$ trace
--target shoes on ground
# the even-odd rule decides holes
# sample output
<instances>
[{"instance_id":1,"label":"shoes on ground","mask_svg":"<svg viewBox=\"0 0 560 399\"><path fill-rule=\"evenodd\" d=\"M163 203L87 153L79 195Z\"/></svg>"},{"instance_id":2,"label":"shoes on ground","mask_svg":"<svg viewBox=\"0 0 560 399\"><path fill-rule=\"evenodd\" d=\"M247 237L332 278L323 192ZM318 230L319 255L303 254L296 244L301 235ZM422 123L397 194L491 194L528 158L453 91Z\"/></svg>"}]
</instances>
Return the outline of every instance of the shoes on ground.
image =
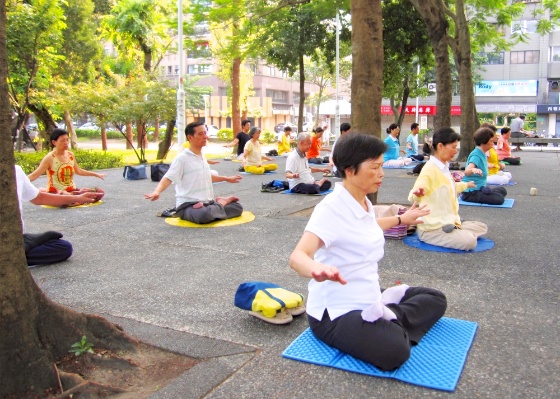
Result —
<instances>
[{"instance_id":1,"label":"shoes on ground","mask_svg":"<svg viewBox=\"0 0 560 399\"><path fill-rule=\"evenodd\" d=\"M157 214L158 217L175 217L176 209L174 206L173 208L169 208Z\"/></svg>"}]
</instances>

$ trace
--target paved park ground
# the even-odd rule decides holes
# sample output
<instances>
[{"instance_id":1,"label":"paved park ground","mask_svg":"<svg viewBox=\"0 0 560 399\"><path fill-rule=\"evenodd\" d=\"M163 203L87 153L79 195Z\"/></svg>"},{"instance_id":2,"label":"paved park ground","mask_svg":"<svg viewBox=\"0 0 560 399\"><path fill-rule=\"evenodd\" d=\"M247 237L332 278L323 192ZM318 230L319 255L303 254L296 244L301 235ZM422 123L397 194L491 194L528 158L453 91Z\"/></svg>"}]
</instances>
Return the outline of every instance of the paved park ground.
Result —
<instances>
[{"instance_id":1,"label":"paved park ground","mask_svg":"<svg viewBox=\"0 0 560 399\"><path fill-rule=\"evenodd\" d=\"M302 233L311 209L323 197L260 193L260 184L275 178L283 179L283 173L269 176L245 176L240 184L215 184L216 195L238 195L245 208L256 216L254 222L230 227L189 229L169 226L155 213L175 204L172 186L154 203L142 198L157 185L150 180L124 181L121 169L107 170L105 180L77 177L78 186L102 186L107 193L100 206L77 209L48 209L25 203L24 214L27 232L58 230L74 245L75 254L65 263L32 269L35 280L51 299L77 310L103 315L119 323L131 334L156 345L206 360L154 394L153 398L463 398L554 398L560 390L559 296L560 276L559 238L560 154L553 148L543 152L528 147L522 153L523 165L509 168L517 185L508 187L509 197L515 199L513 210L461 206L460 213L465 220L482 220L490 226L488 236L497 245L490 251L471 254L454 254L427 252L405 246L401 241L387 241L385 258L379 263L382 286L404 283L434 287L446 293L449 302L446 316L478 322L479 328L456 391L452 394L393 381L283 359L280 354L307 326L305 315L284 326L273 326L252 317L232 304L237 285L250 280L270 281L306 295L307 280L296 275L288 266L288 257ZM404 203L415 179L403 170L387 170L379 196L379 203ZM213 167L222 174L231 175L239 164L223 160ZM531 186L538 188L538 196L529 196ZM38 187L46 185L44 176L35 182ZM279 171L283 171L285 159L279 158Z\"/></svg>"}]
</instances>

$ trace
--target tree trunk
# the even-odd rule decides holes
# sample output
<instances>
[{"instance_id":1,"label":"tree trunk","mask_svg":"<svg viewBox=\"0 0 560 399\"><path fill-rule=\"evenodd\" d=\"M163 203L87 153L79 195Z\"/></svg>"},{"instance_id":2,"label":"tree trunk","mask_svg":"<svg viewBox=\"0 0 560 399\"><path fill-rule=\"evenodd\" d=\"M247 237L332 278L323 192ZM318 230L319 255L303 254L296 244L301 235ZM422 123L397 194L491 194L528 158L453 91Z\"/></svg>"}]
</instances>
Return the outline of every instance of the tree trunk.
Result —
<instances>
[{"instance_id":1,"label":"tree trunk","mask_svg":"<svg viewBox=\"0 0 560 399\"><path fill-rule=\"evenodd\" d=\"M464 4L463 0L456 0L455 37L455 41L451 47L453 51L456 65L458 71L460 87L461 111L461 134L462 138L458 158L459 161L465 161L475 146L473 134L480 125L476 113L476 109L474 91L474 86L472 70L470 32L469 31L468 21L466 20Z\"/></svg>"},{"instance_id":2,"label":"tree trunk","mask_svg":"<svg viewBox=\"0 0 560 399\"><path fill-rule=\"evenodd\" d=\"M101 137L102 149L103 151L107 151L108 147L107 142L107 135L106 124L104 121L101 125Z\"/></svg>"},{"instance_id":3,"label":"tree trunk","mask_svg":"<svg viewBox=\"0 0 560 399\"><path fill-rule=\"evenodd\" d=\"M240 75L241 59L237 57L233 59L232 72L232 112L232 125L234 137L235 137L236 133L241 131L240 104Z\"/></svg>"},{"instance_id":4,"label":"tree trunk","mask_svg":"<svg viewBox=\"0 0 560 399\"><path fill-rule=\"evenodd\" d=\"M352 130L381 137L381 116L380 112L382 99L383 69L384 59L382 37L382 13L380 0L371 1L367 0L351 0L352 46L352 80L351 84L352 110Z\"/></svg>"},{"instance_id":5,"label":"tree trunk","mask_svg":"<svg viewBox=\"0 0 560 399\"><path fill-rule=\"evenodd\" d=\"M56 358L65 354L73 343L78 341L84 335L99 348L116 349L122 348L133 349L136 341L128 337L113 325L98 317L80 314L55 304L46 298L35 283L27 267L22 236L22 227L15 182L14 159L11 143L10 124L11 117L7 81L6 26L6 1L1 1L0 6L0 189L3 194L0 198L0 236L3 240L0 249L0 354L0 398L10 395L19 396L26 391L33 391L42 394L46 388L55 388L59 384L52 364Z\"/></svg>"},{"instance_id":6,"label":"tree trunk","mask_svg":"<svg viewBox=\"0 0 560 399\"><path fill-rule=\"evenodd\" d=\"M299 61L299 87L300 97L298 111L298 132L302 132L303 130L304 109L305 89L305 80L304 59L303 54L300 54Z\"/></svg>"},{"instance_id":7,"label":"tree trunk","mask_svg":"<svg viewBox=\"0 0 560 399\"><path fill-rule=\"evenodd\" d=\"M47 143L46 148L51 148L52 144L49 139L52 132L57 126L57 125L53 118L48 109L42 107L40 108L33 104L29 104L28 107L31 112L40 120L45 128L43 130L39 130L38 136Z\"/></svg>"},{"instance_id":8,"label":"tree trunk","mask_svg":"<svg viewBox=\"0 0 560 399\"><path fill-rule=\"evenodd\" d=\"M153 140L151 140L155 143L157 143L159 139L159 117L156 116L154 122L154 129Z\"/></svg>"},{"instance_id":9,"label":"tree trunk","mask_svg":"<svg viewBox=\"0 0 560 399\"><path fill-rule=\"evenodd\" d=\"M159 143L157 157L158 160L162 160L166 158L167 154L168 153L172 143L172 139L173 133L175 126L176 122L174 119L168 121L167 124L166 133L164 139Z\"/></svg>"},{"instance_id":10,"label":"tree trunk","mask_svg":"<svg viewBox=\"0 0 560 399\"><path fill-rule=\"evenodd\" d=\"M73 149L78 149L78 146L77 139L72 119L70 114L66 109L64 112L64 119L66 126L66 130L68 131L71 147Z\"/></svg>"},{"instance_id":11,"label":"tree trunk","mask_svg":"<svg viewBox=\"0 0 560 399\"><path fill-rule=\"evenodd\" d=\"M127 137L126 149L132 149L133 147L132 142L133 144L133 132L132 123L131 121L127 121L126 124L126 139Z\"/></svg>"},{"instance_id":12,"label":"tree trunk","mask_svg":"<svg viewBox=\"0 0 560 399\"><path fill-rule=\"evenodd\" d=\"M381 112L384 56L383 47L381 0L370 1L366 0L351 0L352 46L352 70L351 95L353 100L351 106L352 129L355 131L381 137ZM377 204L377 193L367 195L373 204Z\"/></svg>"},{"instance_id":13,"label":"tree trunk","mask_svg":"<svg viewBox=\"0 0 560 399\"><path fill-rule=\"evenodd\" d=\"M447 34L448 30L448 22L445 15L444 4L441 0L409 0L416 9L426 25L429 37L434 53L436 64L436 80L437 90L436 99L437 113L434 119L434 129L451 126L452 81L451 74L451 67L449 59L448 38Z\"/></svg>"}]
</instances>

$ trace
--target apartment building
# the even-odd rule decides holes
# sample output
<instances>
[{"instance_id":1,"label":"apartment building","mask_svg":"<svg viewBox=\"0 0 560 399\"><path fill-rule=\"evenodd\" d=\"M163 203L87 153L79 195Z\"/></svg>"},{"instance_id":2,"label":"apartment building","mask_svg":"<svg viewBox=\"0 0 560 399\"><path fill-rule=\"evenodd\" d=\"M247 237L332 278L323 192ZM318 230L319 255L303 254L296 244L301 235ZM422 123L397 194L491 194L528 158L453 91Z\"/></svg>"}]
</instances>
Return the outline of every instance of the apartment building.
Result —
<instances>
[{"instance_id":1,"label":"apartment building","mask_svg":"<svg viewBox=\"0 0 560 399\"><path fill-rule=\"evenodd\" d=\"M520 113L536 113L536 133L550 137L560 137L560 107L559 100L560 86L560 26L552 33L542 36L536 32L537 22L533 14L534 9L539 6L540 1L527 0L524 15L503 31L504 37L509 38L520 30L528 36L528 42L516 44L510 51L495 53L488 52L483 54L486 58L484 69L481 73L482 79L475 87L475 94L477 109L479 113L490 113L507 116L508 120ZM543 17L548 19L548 14Z\"/></svg>"},{"instance_id":2,"label":"apartment building","mask_svg":"<svg viewBox=\"0 0 560 399\"><path fill-rule=\"evenodd\" d=\"M277 124L284 122L291 122L297 125L300 99L299 82L289 77L283 72L261 60L252 60L245 63L244 67L248 68L253 76L252 89L253 95L247 98L247 117L251 120L253 125L272 131ZM232 128L231 108L227 93L228 83L221 80L216 74L220 67L217 59L212 57L211 45L212 37L208 23L202 23L195 27L194 48L184 50L183 58L184 74L191 76L196 76L200 78L195 84L199 86L208 86L212 88L212 94L205 100L206 108L187 114L187 122L201 120L210 125L214 125L220 128ZM178 79L179 71L179 54L167 54L160 63L160 76L167 79ZM317 91L318 87L313 83L305 82L305 97ZM304 105L304 122L311 120L313 111L311 106Z\"/></svg>"}]
</instances>

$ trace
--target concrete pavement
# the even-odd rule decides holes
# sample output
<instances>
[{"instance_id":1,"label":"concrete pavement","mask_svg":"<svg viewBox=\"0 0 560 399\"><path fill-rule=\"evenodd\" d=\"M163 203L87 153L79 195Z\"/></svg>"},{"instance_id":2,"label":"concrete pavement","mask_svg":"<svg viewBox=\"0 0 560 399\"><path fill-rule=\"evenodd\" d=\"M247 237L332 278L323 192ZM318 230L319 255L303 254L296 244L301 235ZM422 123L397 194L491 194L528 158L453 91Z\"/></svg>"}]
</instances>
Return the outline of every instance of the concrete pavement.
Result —
<instances>
[{"instance_id":1,"label":"concrete pavement","mask_svg":"<svg viewBox=\"0 0 560 399\"><path fill-rule=\"evenodd\" d=\"M284 359L279 354L308 326L304 315L287 326L274 326L255 319L233 305L234 292L240 283L252 280L270 281L306 295L307 281L290 270L287 260L304 229L311 208L323 197L260 193L260 184L274 178L283 179L283 173L267 176L244 175L241 184L215 184L216 195L238 195L245 208L257 216L252 223L224 228L185 229L170 226L154 214L174 204L174 191L171 186L156 203L145 200L142 195L152 191L156 184L148 180L126 181L119 170L107 170L105 181L77 176L77 186L102 186L106 192L103 205L80 209L48 209L25 203L24 214L27 232L58 230L74 245L75 253L67 262L31 270L35 280L51 299L80 311L101 314L121 324L129 333L156 345L206 360L155 394L154 398L444 398L451 394L391 380L370 377ZM512 210L461 206L460 215L465 219L485 221L489 226L488 237L497 243L491 251L463 255L427 252L407 247L400 241L387 241L385 257L379 264L382 286L394 285L395 281L438 288L448 296L447 316L476 321L480 327L453 398L557 398L560 385L560 346L558 342L560 266L558 251L560 187L560 154L554 151L520 151L524 165L508 167L518 185L506 188L516 204ZM403 170L386 170L384 183L379 194L379 203L403 203L415 179ZM231 175L240 164L224 160L212 167L222 174ZM538 188L538 196L529 196L530 187ZM34 183L39 187L46 185L44 176ZM280 172L286 160L279 158Z\"/></svg>"}]
</instances>

